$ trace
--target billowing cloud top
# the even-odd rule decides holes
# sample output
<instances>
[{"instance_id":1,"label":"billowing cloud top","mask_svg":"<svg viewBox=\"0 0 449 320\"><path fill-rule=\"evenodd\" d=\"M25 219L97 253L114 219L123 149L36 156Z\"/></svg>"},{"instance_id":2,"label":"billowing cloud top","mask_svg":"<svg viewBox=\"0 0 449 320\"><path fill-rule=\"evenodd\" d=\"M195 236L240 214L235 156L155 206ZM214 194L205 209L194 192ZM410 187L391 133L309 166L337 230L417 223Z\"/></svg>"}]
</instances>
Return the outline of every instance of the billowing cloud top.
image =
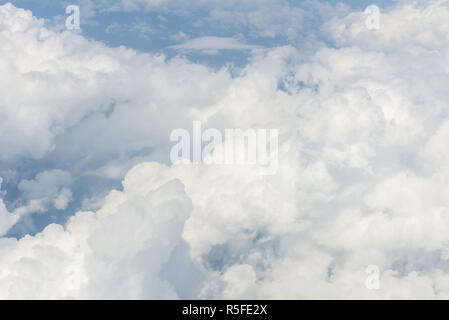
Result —
<instances>
[{"instance_id":1,"label":"billowing cloud top","mask_svg":"<svg viewBox=\"0 0 449 320\"><path fill-rule=\"evenodd\" d=\"M191 28L176 30L172 24L164 37L173 41L154 51L105 44L106 40L57 27L61 18L41 19L11 3L0 6L0 184L0 298L226 298L237 299L364 298L449 298L449 105L448 43L449 7L447 1L398 2L381 8L380 29L370 31L364 23L368 13L345 4L310 2L295 7L280 1L195 1L193 8L182 1L132 1L80 1L87 27L97 28L95 20L138 12L156 19L151 29L135 22L99 24L110 31L125 26L133 30L147 30L149 39L160 35L165 20L203 14ZM210 128L279 128L279 169L276 175L261 176L257 167L249 165L169 165L170 133L175 128L191 128L193 119ZM380 269L380 288L372 291L366 284L368 265ZM212 52L217 60L224 59L222 65L208 64ZM240 63L228 63L236 55ZM209 21L219 22L208 30Z\"/></svg>"}]
</instances>

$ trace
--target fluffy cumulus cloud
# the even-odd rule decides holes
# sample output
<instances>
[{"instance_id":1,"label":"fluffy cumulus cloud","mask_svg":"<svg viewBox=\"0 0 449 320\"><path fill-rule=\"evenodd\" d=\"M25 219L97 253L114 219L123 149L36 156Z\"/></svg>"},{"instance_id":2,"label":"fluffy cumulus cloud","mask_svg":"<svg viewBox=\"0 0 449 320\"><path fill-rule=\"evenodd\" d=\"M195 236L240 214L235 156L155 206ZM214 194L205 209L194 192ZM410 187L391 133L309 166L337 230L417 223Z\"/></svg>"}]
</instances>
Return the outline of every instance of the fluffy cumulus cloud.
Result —
<instances>
[{"instance_id":1,"label":"fluffy cumulus cloud","mask_svg":"<svg viewBox=\"0 0 449 320\"><path fill-rule=\"evenodd\" d=\"M65 225L50 224L41 232L19 238L0 237L0 298L230 298L234 299L275 298L449 298L449 189L448 44L444 35L449 26L449 7L443 0L412 3L400 2L383 13L379 31L364 30L364 14L356 12L324 21L320 29L331 44L306 52L292 45L253 50L250 62L239 71L229 65L217 70L177 57L145 54L121 47L111 48L73 33L50 31L30 13L8 4L0 7L0 82L0 117L5 125L0 128L0 175L11 184L15 182L22 201L11 210L0 199L0 236L17 221L17 214L66 208L73 199L74 183L85 176L122 180L122 186L97 199L100 205L75 212ZM279 128L278 172L264 177L255 165L168 164L169 132L176 127L191 128L192 120L201 120L206 128ZM375 265L380 270L380 289L371 291L366 285L366 267ZM148 8L163 5L169 1L121 1L128 11L141 4ZM22 169L29 161L42 169L22 175Z\"/></svg>"},{"instance_id":2,"label":"fluffy cumulus cloud","mask_svg":"<svg viewBox=\"0 0 449 320\"><path fill-rule=\"evenodd\" d=\"M167 142L170 131L175 127L186 127L199 112L225 94L224 89L231 80L231 72L224 69L213 73L208 67L191 63L181 58L175 58L168 61L165 56L144 54L122 47L113 49L68 31L60 33L51 31L44 26L44 21L33 17L31 12L6 4L0 10L1 69L0 112L2 123L0 130L0 174L6 186L14 186L14 191L5 196L12 197L14 193L22 195L19 201L12 201L9 209L28 213L45 210L53 202L55 209L62 209L81 192L78 184L89 185L84 189L93 191L88 195L95 199L95 193L110 181L122 179L127 170L150 157L162 161L168 161Z\"/></svg>"},{"instance_id":3,"label":"fluffy cumulus cloud","mask_svg":"<svg viewBox=\"0 0 449 320\"><path fill-rule=\"evenodd\" d=\"M180 0L116 0L112 2L97 3L98 10L103 11L135 11L139 10L150 11L161 13L172 13L182 15L196 13L200 11L207 11L207 15L200 18L197 23L202 24L208 23L220 25L222 27L249 27L252 31L269 37L273 37L278 34L284 34L293 33L293 29L301 26L308 13L304 8L316 8L321 13L332 8L332 5L324 4L319 2L307 1L303 4L288 3L288 1L276 0L231 0L226 2L217 0L184 1Z\"/></svg>"}]
</instances>

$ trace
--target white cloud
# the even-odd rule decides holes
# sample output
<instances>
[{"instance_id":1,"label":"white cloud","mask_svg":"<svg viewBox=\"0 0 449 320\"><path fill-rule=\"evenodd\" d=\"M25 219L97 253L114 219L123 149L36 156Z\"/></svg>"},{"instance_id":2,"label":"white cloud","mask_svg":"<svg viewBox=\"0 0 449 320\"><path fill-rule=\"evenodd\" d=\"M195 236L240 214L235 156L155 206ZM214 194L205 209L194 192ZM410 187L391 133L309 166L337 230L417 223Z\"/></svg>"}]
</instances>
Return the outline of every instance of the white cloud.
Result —
<instances>
[{"instance_id":1,"label":"white cloud","mask_svg":"<svg viewBox=\"0 0 449 320\"><path fill-rule=\"evenodd\" d=\"M140 54L124 48L112 49L70 33L51 33L28 13L8 5L0 7L1 41L15 52L1 51L0 67L9 78L1 78L0 113L8 122L1 137L15 137L15 145L7 138L0 140L3 162L26 157L32 159L49 157L71 163L70 178L86 173L118 178L131 167L123 181L123 191L111 191L97 212L79 212L64 226L50 225L40 234L16 240L2 239L0 243L0 298L440 298L449 297L447 254L449 220L447 146L448 127L447 110L449 76L447 72L447 43L431 37L409 37L413 16L423 16L425 33L440 32L447 9L443 3L432 2L422 7L400 4L383 18L387 27L396 15L405 18L401 26L379 31L370 44L351 15L330 24L349 23L347 34L329 31L338 47L324 47L311 53L289 46L254 52L250 62L236 77L226 68L216 71L176 58ZM280 128L278 175L261 177L256 166L164 166L139 150L154 147L161 163L168 148L168 132L175 127L189 128L192 119L201 119L206 126L220 128ZM51 195L54 199L63 184L48 172L21 184L29 200ZM379 291L365 288L367 265L378 265L381 271ZM1 227L7 231L12 215L0 206ZM64 206L64 201L56 196L56 206Z\"/></svg>"},{"instance_id":2,"label":"white cloud","mask_svg":"<svg viewBox=\"0 0 449 320\"><path fill-rule=\"evenodd\" d=\"M180 44L172 47L179 50L250 50L260 48L259 46L249 45L242 43L236 39L232 38L218 37L202 37L198 38L192 39Z\"/></svg>"},{"instance_id":3,"label":"white cloud","mask_svg":"<svg viewBox=\"0 0 449 320\"><path fill-rule=\"evenodd\" d=\"M9 212L8 211L5 206L2 199L0 197L0 237L4 235L17 221L19 217ZM0 189L1 187L2 181L3 181L1 177L0 178Z\"/></svg>"},{"instance_id":4,"label":"white cloud","mask_svg":"<svg viewBox=\"0 0 449 320\"><path fill-rule=\"evenodd\" d=\"M142 193L131 190L120 193L121 201L119 206L110 206L115 196L111 195L105 206L109 205L109 209L97 214L90 212L79 213L70 220L65 228L58 225L51 225L35 237L25 237L18 241L9 243L0 249L0 262L2 269L0 276L0 297L5 298L96 298L177 298L176 294L170 284L158 278L163 266L168 262L172 251L182 243L181 233L183 224L191 207L191 203L185 196L182 185L175 180L156 189Z\"/></svg>"},{"instance_id":5,"label":"white cloud","mask_svg":"<svg viewBox=\"0 0 449 320\"><path fill-rule=\"evenodd\" d=\"M414 2L401 1L398 5L385 10L380 10L380 26L379 30L368 30L365 26L365 21L369 14L362 12L355 12L343 17L336 17L324 24L323 28L339 46L357 45L376 50L390 51L404 51L414 54L418 54L424 50L437 50L446 47L448 39L449 24L447 18L449 14L449 3L446 1L430 0L432 1L412 1Z\"/></svg>"},{"instance_id":6,"label":"white cloud","mask_svg":"<svg viewBox=\"0 0 449 320\"><path fill-rule=\"evenodd\" d=\"M60 170L52 170L50 171L44 171L39 173L34 180L22 180L18 185L18 189L22 192L24 201L25 200L29 202L27 204L18 208L13 212L19 215L37 212L44 212L51 206L59 210L64 210L72 200L72 193L69 188L70 188L72 181L71 173Z\"/></svg>"},{"instance_id":7,"label":"white cloud","mask_svg":"<svg viewBox=\"0 0 449 320\"><path fill-rule=\"evenodd\" d=\"M206 67L177 58L167 61L165 56L141 54L125 48L109 48L101 43L90 41L69 31L59 33L48 30L43 25L43 21L33 18L31 12L15 8L10 3L0 7L0 38L2 42L0 68L0 117L4 120L0 129L0 174L10 184L18 185L24 178L23 168L27 167L27 180L31 176L37 176L48 168L70 172L74 182L91 174L100 179L122 179L125 172L138 163L152 157L165 162L168 158L162 150L167 147L167 137L172 127L185 126L191 121L193 112L214 102L224 91L231 78L228 70L213 72ZM26 212L45 210L49 206L37 198L22 198L21 202L31 201ZM72 190L65 190L57 200L56 206L63 209L69 201Z\"/></svg>"}]
</instances>

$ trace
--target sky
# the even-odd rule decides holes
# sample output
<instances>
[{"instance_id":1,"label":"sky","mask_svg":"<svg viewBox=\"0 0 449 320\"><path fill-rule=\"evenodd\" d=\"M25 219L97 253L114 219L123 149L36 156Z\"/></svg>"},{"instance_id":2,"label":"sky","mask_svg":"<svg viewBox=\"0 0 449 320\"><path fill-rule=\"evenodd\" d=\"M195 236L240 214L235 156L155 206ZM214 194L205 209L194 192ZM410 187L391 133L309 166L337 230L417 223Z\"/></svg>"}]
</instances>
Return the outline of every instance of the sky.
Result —
<instances>
[{"instance_id":1,"label":"sky","mask_svg":"<svg viewBox=\"0 0 449 320\"><path fill-rule=\"evenodd\" d=\"M449 297L449 144L448 68L449 50L449 0L410 1L176 0L109 0L51 1L17 0L0 4L0 299L29 298L58 299L333 299L436 299ZM200 121L205 128L258 128L279 130L277 158L279 167L275 174L263 176L255 165L171 164L171 132L179 127L191 131L193 121ZM80 30L66 29L66 6L77 5L80 9ZM366 7L376 5L379 9L379 28L368 28Z\"/></svg>"}]
</instances>

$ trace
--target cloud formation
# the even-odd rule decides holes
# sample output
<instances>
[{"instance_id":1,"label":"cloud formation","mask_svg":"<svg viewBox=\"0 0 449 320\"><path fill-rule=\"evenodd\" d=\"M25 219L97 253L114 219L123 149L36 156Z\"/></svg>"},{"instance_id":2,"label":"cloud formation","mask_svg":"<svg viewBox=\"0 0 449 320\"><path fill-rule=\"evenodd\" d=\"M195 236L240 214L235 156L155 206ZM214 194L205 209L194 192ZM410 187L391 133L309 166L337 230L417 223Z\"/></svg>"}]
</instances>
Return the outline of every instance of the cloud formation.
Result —
<instances>
[{"instance_id":1,"label":"cloud formation","mask_svg":"<svg viewBox=\"0 0 449 320\"><path fill-rule=\"evenodd\" d=\"M449 25L449 11L446 2L432 1L412 5L401 2L382 15L380 31L364 30L363 13L352 13L324 23L321 30L335 46L318 46L312 53L290 45L254 51L250 62L238 73L230 67L214 70L187 60L139 53L125 48L111 48L69 32L56 33L47 30L31 13L8 4L0 7L0 39L6 49L0 51L1 82L0 114L7 124L0 135L1 175L13 180L20 168L13 165L15 159L45 160L71 164L19 179L18 187L26 200L47 199L56 207L68 203L56 200L80 175L122 179L122 189L109 192L98 209L79 211L64 226L53 224L34 236L0 239L0 298L228 298L237 299L364 298L449 298L449 250L448 144L449 140L447 42L435 36ZM207 128L279 128L279 170L275 176L261 176L256 165L164 165L168 153L170 129L189 126L193 119L202 121ZM369 290L365 285L368 265L377 265L381 271L380 290ZM0 234L9 228L17 219L0 203ZM422 29L416 29L415 17L423 17ZM164 4L162 0L145 3L146 7ZM414 29L418 36L409 37Z\"/></svg>"},{"instance_id":2,"label":"cloud formation","mask_svg":"<svg viewBox=\"0 0 449 320\"><path fill-rule=\"evenodd\" d=\"M24 198L29 203L14 210L14 213L20 215L35 212L43 212L47 210L49 206L53 206L56 209L61 210L65 209L72 200L72 193L69 188L72 182L71 176L69 172L58 170L53 170L49 171L45 171L38 174L35 180L23 180L19 183L18 188L22 193Z\"/></svg>"}]
</instances>

